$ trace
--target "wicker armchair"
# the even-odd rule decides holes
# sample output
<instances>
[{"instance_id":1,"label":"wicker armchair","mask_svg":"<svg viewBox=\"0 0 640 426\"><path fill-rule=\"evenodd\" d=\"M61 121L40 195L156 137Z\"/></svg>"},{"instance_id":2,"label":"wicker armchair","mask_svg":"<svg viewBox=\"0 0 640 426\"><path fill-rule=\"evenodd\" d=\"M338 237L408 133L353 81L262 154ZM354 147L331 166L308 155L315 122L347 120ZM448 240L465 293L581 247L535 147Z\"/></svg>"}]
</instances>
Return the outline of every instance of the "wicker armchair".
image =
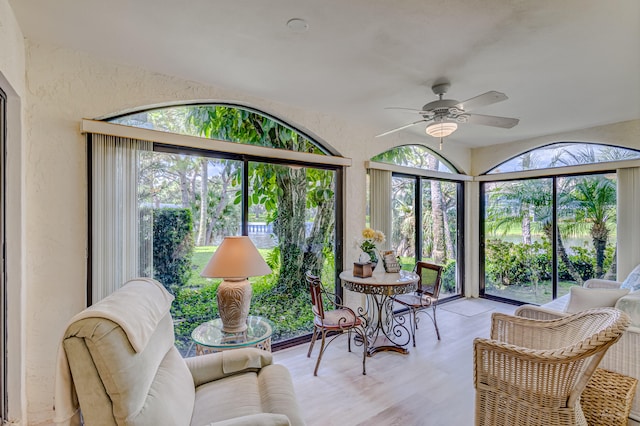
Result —
<instances>
[{"instance_id":1,"label":"wicker armchair","mask_svg":"<svg viewBox=\"0 0 640 426\"><path fill-rule=\"evenodd\" d=\"M496 425L507 426L538 425L543 426L566 425L588 425L579 402L581 394L607 349L618 340L629 324L629 315L612 308L600 308L581 312L555 320L543 321L523 318L497 313L492 314L491 339L478 338L474 339L474 384L476 391L476 425Z\"/></svg>"}]
</instances>

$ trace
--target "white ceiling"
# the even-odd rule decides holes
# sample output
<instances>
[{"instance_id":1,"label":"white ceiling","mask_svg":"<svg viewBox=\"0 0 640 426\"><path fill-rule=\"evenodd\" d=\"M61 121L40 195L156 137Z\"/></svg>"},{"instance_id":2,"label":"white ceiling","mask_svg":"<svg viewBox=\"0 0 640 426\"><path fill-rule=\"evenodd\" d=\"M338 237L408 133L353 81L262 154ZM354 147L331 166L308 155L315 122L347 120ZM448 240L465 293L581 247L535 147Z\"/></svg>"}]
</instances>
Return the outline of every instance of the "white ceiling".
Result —
<instances>
[{"instance_id":1,"label":"white ceiling","mask_svg":"<svg viewBox=\"0 0 640 426\"><path fill-rule=\"evenodd\" d=\"M302 108L340 116L373 130L371 136L419 119L414 113L384 109L389 106L417 108L437 98L429 88L438 79L448 79L452 84L447 97L462 101L493 89L508 94L508 100L476 110L477 113L520 118L520 123L511 130L466 124L449 138L471 148L640 118L640 0L240 0L236 1L208 0L9 0L26 38L57 44L115 61L208 84L230 88L252 95ZM294 32L285 24L292 18L303 18L309 27L307 32ZM402 132L424 136L424 123Z\"/></svg>"}]
</instances>

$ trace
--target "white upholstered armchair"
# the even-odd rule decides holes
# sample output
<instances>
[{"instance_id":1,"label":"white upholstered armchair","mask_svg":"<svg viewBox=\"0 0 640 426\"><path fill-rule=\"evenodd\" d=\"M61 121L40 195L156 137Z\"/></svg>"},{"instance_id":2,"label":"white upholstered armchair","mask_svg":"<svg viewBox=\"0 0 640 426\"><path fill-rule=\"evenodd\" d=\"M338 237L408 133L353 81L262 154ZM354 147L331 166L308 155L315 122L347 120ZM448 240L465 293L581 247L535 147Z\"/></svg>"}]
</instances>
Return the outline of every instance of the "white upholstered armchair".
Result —
<instances>
[{"instance_id":1,"label":"white upholstered armchair","mask_svg":"<svg viewBox=\"0 0 640 426\"><path fill-rule=\"evenodd\" d=\"M116 292L74 317L64 335L59 354L56 381L56 424L79 424L81 416L87 425L168 425L176 426L233 425L303 425L288 370L282 365L272 364L271 353L252 348L241 349L183 359L175 347L173 324L169 310L173 297L156 281L149 279L138 279L129 282Z\"/></svg>"}]
</instances>

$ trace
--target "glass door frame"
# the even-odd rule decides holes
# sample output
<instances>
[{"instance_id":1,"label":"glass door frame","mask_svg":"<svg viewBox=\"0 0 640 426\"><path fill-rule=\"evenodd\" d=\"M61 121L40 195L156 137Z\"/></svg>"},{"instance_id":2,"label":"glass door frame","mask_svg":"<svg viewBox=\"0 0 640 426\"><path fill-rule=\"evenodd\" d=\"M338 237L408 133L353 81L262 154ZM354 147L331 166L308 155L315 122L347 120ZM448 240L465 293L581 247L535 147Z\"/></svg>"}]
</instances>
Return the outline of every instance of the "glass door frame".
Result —
<instances>
[{"instance_id":1,"label":"glass door frame","mask_svg":"<svg viewBox=\"0 0 640 426\"><path fill-rule=\"evenodd\" d=\"M457 286L458 290L457 294L442 298L441 300L446 300L460 297L464 294L465 284L464 275L465 267L465 237L464 203L465 195L465 186L463 182L451 179L446 179L396 172L392 172L392 178L395 177L409 179L413 179L415 183L414 188L414 212L415 218L422 217L422 190L425 181L434 180L456 184L457 188L456 200L457 206L457 211L456 218L457 222L456 267ZM416 262L422 258L422 227L416 223L415 230L415 260Z\"/></svg>"},{"instance_id":2,"label":"glass door frame","mask_svg":"<svg viewBox=\"0 0 640 426\"><path fill-rule=\"evenodd\" d=\"M7 357L7 341L8 337L7 322L7 307L6 244L6 141L7 129L6 110L7 98L5 93L0 88L0 242L1 246L0 275L0 369L2 376L0 379L0 422L8 421L8 402L7 379L8 368Z\"/></svg>"},{"instance_id":3,"label":"glass door frame","mask_svg":"<svg viewBox=\"0 0 640 426\"><path fill-rule=\"evenodd\" d=\"M340 298L344 297L339 275L343 267L344 249L343 239L344 233L344 166L337 165L323 164L277 158L262 157L248 154L239 154L165 144L153 142L153 151L163 153L193 155L210 158L236 160L243 163L243 176L241 184L242 189L241 230L241 235L248 235L249 197L249 182L248 175L250 162L256 162L283 165L289 165L335 171L335 210L334 214L335 232L334 242L335 252L335 273L334 282L335 294ZM87 283L87 306L91 306L92 296L91 269L92 261L91 248L92 230L91 220L92 214L91 210L92 200L92 172L91 165L92 147L91 134L87 134L87 147L89 191L88 204L89 213L88 234L88 245L89 249ZM272 350L277 350L309 342L310 332L281 342L272 343Z\"/></svg>"},{"instance_id":4,"label":"glass door frame","mask_svg":"<svg viewBox=\"0 0 640 426\"><path fill-rule=\"evenodd\" d=\"M575 173L570 173L550 175L537 175L532 177L528 177L505 179L499 179L499 174L491 175L494 179L481 181L479 187L479 264L479 293L480 297L509 304L518 305L522 305L526 303L521 301L506 298L485 293L486 284L485 275L485 239L486 195L485 188L486 184L500 182L508 182L538 179L551 179L552 185L551 191L552 195L552 251L551 255L552 261L552 300L556 300L558 293L558 254L557 249L558 233L558 201L557 182L559 178L612 174L617 174L617 170L608 170L586 171Z\"/></svg>"}]
</instances>

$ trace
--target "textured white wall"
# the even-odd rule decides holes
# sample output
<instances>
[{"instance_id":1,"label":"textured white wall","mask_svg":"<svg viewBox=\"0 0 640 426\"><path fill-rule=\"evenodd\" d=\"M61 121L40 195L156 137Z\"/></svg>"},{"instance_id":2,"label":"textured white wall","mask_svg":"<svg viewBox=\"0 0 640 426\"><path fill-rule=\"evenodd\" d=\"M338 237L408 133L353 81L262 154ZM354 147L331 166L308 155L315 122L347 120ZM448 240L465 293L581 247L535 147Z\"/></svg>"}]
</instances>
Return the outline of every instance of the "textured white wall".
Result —
<instances>
[{"instance_id":1,"label":"textured white wall","mask_svg":"<svg viewBox=\"0 0 640 426\"><path fill-rule=\"evenodd\" d=\"M25 365L23 356L26 345L24 313L25 309L24 264L24 249L23 194L24 182L23 165L24 161L23 146L23 110L25 89L25 48L22 34L7 0L0 0L0 87L7 96L7 118L6 199L7 227L6 231L7 249L7 325L9 330L7 338L7 357L9 369L7 373L8 403L8 419L21 419L25 417L26 408L25 385Z\"/></svg>"}]
</instances>

